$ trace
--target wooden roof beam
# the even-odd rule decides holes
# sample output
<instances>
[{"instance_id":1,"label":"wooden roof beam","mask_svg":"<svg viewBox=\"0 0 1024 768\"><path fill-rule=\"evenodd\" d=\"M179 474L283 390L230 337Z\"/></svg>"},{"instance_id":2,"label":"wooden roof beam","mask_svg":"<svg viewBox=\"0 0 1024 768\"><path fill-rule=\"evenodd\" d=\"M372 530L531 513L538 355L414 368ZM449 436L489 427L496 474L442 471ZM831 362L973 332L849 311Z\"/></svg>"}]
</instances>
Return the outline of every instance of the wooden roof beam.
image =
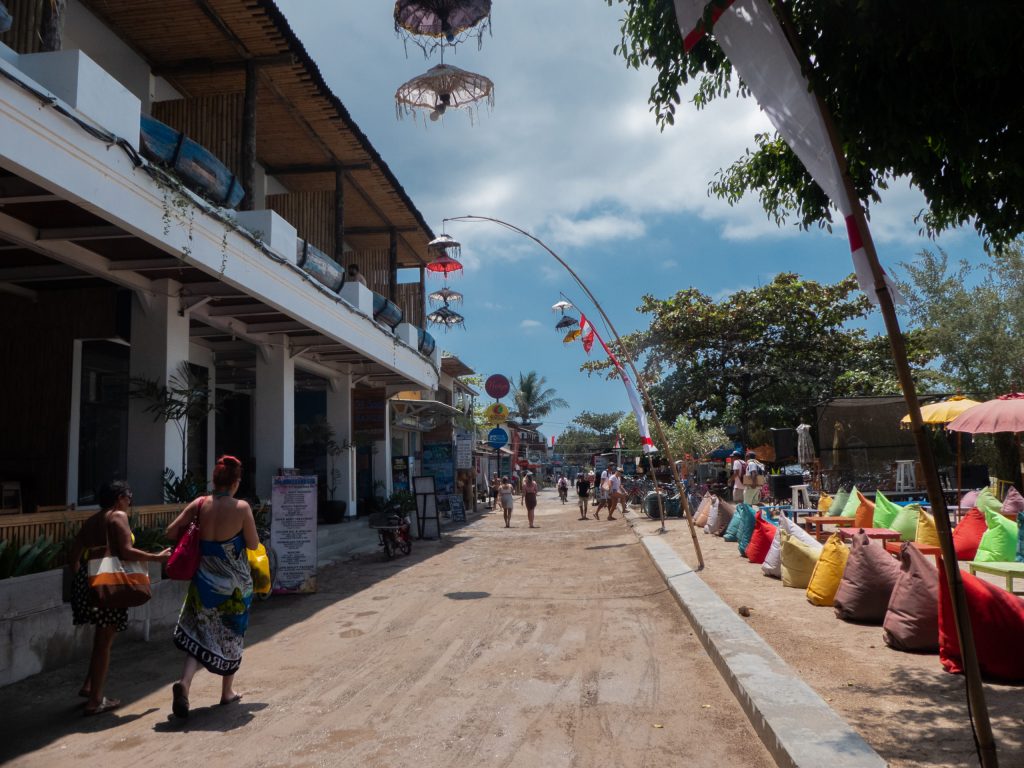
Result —
<instances>
[{"instance_id":1,"label":"wooden roof beam","mask_svg":"<svg viewBox=\"0 0 1024 768\"><path fill-rule=\"evenodd\" d=\"M209 59L201 58L184 60L178 63L155 67L153 71L153 75L167 78L182 76L236 72L243 73L249 64L261 67L294 66L298 64L296 58L290 53L267 56L257 56L221 61L213 61Z\"/></svg>"},{"instance_id":2,"label":"wooden roof beam","mask_svg":"<svg viewBox=\"0 0 1024 768\"><path fill-rule=\"evenodd\" d=\"M339 171L357 171L372 170L372 163L352 163L348 164L338 163L308 164L300 164L284 166L268 166L263 168L266 174L272 176L292 175L326 173L333 173Z\"/></svg>"}]
</instances>

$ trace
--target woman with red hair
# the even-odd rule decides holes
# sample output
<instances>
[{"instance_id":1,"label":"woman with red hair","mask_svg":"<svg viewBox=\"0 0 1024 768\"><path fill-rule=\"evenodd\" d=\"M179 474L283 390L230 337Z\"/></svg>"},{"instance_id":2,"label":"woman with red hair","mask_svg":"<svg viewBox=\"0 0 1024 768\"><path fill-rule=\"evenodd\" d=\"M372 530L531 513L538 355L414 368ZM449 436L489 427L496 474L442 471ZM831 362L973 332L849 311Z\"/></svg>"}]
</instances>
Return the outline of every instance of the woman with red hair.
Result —
<instances>
[{"instance_id":1,"label":"woman with red hair","mask_svg":"<svg viewBox=\"0 0 1024 768\"><path fill-rule=\"evenodd\" d=\"M173 686L173 712L177 717L186 718L189 712L189 692L193 677L201 666L222 677L221 705L237 702L242 696L233 689L234 676L240 665L253 591L250 568L246 550L255 550L259 544L253 513L248 503L233 498L239 487L242 469L238 458L223 455L217 462L213 472L213 492L190 503L167 528L167 537L175 542L194 520L199 525L200 565L189 586L174 633L174 643L187 654L181 679Z\"/></svg>"}]
</instances>

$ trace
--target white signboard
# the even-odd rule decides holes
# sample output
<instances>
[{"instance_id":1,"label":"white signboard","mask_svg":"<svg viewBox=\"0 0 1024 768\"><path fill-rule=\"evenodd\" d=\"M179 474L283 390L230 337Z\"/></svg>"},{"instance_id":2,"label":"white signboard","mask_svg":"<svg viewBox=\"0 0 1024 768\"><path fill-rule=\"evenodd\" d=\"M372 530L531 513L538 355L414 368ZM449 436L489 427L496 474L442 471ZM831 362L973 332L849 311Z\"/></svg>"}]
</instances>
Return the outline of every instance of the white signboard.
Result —
<instances>
[{"instance_id":1,"label":"white signboard","mask_svg":"<svg viewBox=\"0 0 1024 768\"><path fill-rule=\"evenodd\" d=\"M271 544L276 558L276 567L273 576L273 590L274 594L316 592L317 544L317 478L313 476L280 476L273 478L271 532Z\"/></svg>"},{"instance_id":2,"label":"white signboard","mask_svg":"<svg viewBox=\"0 0 1024 768\"><path fill-rule=\"evenodd\" d=\"M465 434L461 433L456 435L456 469L469 469L473 468L472 459L473 438L471 434Z\"/></svg>"}]
</instances>

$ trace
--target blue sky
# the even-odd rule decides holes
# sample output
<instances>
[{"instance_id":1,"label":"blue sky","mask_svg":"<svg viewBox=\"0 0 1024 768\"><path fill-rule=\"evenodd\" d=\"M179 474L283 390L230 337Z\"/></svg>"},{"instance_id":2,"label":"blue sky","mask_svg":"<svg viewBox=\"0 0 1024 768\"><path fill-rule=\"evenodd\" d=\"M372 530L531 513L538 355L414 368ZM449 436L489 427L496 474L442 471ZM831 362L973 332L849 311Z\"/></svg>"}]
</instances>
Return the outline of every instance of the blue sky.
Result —
<instances>
[{"instance_id":1,"label":"blue sky","mask_svg":"<svg viewBox=\"0 0 1024 768\"><path fill-rule=\"evenodd\" d=\"M493 33L445 53L445 62L489 77L495 84L495 107L481 107L473 121L455 109L438 122L396 116L394 93L402 83L440 62L436 53L429 59L394 35L391 2L356 0L277 0L331 87L392 169L430 225L440 234L444 218L473 213L504 219L537 235L579 272L622 334L647 324L635 310L645 292L663 298L691 285L717 298L770 280L779 271L795 271L810 279L835 282L853 271L844 232L800 232L793 224L777 227L751 198L734 207L706 194L716 170L734 161L769 124L752 100L728 99L701 111L683 103L674 126L660 132L646 102L654 73L629 70L612 49L619 39L620 6L597 0L519 0L494 2ZM562 291L583 302L570 278L552 258L529 240L489 224L450 223L445 230L463 244L464 274L453 278L450 285L465 294L466 330L436 331L440 345L483 374L537 370L572 406L549 416L543 431L554 435L580 411L629 410L621 382L597 380L578 371L585 358L581 345L563 346L550 308ZM980 239L970 230L950 233L933 242L921 237L913 220L924 199L904 182L896 182L872 212L872 231L884 265L893 272L923 248L941 246L954 257L984 259ZM438 278L429 278L428 291L443 284ZM881 331L877 316L869 324Z\"/></svg>"}]
</instances>

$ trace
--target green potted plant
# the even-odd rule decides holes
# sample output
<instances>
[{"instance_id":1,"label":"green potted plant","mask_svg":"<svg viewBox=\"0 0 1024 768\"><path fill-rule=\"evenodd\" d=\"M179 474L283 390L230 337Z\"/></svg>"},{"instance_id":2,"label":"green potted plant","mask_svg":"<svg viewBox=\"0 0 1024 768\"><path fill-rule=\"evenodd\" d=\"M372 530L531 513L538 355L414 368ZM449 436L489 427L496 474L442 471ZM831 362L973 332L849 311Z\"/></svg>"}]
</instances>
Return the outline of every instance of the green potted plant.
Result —
<instances>
[{"instance_id":1,"label":"green potted plant","mask_svg":"<svg viewBox=\"0 0 1024 768\"><path fill-rule=\"evenodd\" d=\"M347 506L346 501L336 499L337 489L342 473L337 464L339 458L350 450L351 444L346 440L339 444L332 435L326 442L326 452L328 459L329 467L327 475L327 483L328 497L324 505L323 517L325 523L338 523L342 521L345 515Z\"/></svg>"}]
</instances>

